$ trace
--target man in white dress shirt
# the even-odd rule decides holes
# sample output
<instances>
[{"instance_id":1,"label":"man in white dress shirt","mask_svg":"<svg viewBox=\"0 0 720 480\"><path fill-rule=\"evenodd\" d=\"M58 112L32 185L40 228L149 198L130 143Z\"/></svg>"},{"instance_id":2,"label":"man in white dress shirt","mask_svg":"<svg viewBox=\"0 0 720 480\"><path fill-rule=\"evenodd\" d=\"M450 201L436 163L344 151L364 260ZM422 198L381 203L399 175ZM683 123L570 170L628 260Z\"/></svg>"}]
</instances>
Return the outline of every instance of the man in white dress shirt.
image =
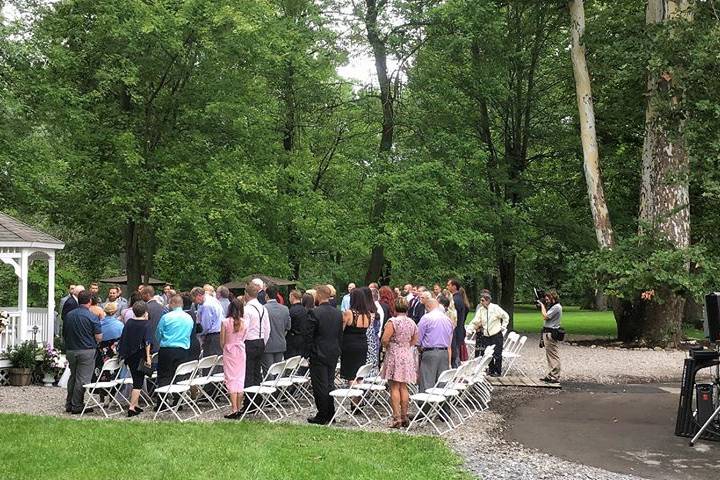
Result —
<instances>
[{"instance_id":1,"label":"man in white dress shirt","mask_svg":"<svg viewBox=\"0 0 720 480\"><path fill-rule=\"evenodd\" d=\"M504 332L506 331L509 321L509 315L497 304L491 303L492 299L490 293L485 291L481 295L480 303L477 308L475 316L470 324L477 333L475 353L476 357L484 353L485 348L491 345L495 345L493 359L489 366L490 376L500 377L502 368L502 352L504 340Z\"/></svg>"}]
</instances>

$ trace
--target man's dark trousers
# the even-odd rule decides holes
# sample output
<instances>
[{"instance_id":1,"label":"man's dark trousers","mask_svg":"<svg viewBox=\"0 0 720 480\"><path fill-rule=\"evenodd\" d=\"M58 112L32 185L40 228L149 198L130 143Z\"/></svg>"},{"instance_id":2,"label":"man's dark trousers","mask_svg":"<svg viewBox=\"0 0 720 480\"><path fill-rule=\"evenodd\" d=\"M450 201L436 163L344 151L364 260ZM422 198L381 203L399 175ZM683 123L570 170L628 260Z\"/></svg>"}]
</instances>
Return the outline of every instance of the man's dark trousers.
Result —
<instances>
[{"instance_id":1,"label":"man's dark trousers","mask_svg":"<svg viewBox=\"0 0 720 480\"><path fill-rule=\"evenodd\" d=\"M332 366L316 361L311 361L310 370L310 375L313 393L317 409L317 419L324 421L330 421L335 413L334 403L333 399L330 395L330 391L333 390L337 358Z\"/></svg>"},{"instance_id":2,"label":"man's dark trousers","mask_svg":"<svg viewBox=\"0 0 720 480\"><path fill-rule=\"evenodd\" d=\"M246 354L246 366L244 387L257 386L262 382L261 363L265 347L264 339L245 340ZM248 408L249 404L248 395L245 395L244 408Z\"/></svg>"},{"instance_id":3,"label":"man's dark trousers","mask_svg":"<svg viewBox=\"0 0 720 480\"><path fill-rule=\"evenodd\" d=\"M502 353L504 340L502 332L498 332L497 334L490 336L478 335L476 339L476 343L475 356L477 357L483 355L486 347L493 345L495 345L495 347L492 360L489 366L490 373L501 374L502 372Z\"/></svg>"}]
</instances>

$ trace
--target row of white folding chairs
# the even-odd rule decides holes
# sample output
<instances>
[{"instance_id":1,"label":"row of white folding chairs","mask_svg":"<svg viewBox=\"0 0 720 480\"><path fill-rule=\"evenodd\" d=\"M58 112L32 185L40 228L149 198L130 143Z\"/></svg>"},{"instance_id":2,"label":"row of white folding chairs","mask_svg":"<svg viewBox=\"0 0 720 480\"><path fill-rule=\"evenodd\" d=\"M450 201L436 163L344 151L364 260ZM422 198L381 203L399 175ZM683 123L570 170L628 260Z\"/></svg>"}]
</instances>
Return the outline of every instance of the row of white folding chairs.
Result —
<instances>
[{"instance_id":1,"label":"row of white folding chairs","mask_svg":"<svg viewBox=\"0 0 720 480\"><path fill-rule=\"evenodd\" d=\"M502 377L507 376L514 368L521 376L526 376L525 372L521 369L517 363L517 361L521 356L521 352L524 347L527 340L527 336L521 336L515 332L510 332L505 340L502 353L503 363L503 370Z\"/></svg>"},{"instance_id":2,"label":"row of white folding chairs","mask_svg":"<svg viewBox=\"0 0 720 480\"><path fill-rule=\"evenodd\" d=\"M184 393L195 387L211 406L210 411L219 408L216 398L210 395L203 387L211 384L218 385L222 380L213 377L213 371L218 366L222 366L222 355L211 355L196 361L186 362L178 367L170 384L154 389L160 401L160 407L154 418L160 413L171 410L178 419L182 421L178 414L179 407L187 403L184 398ZM81 416L85 414L90 408L98 407L106 418L123 412L123 405L120 400L129 405L129 400L123 392L123 388L128 385L133 385L131 376L122 377L123 373L130 374L123 361L116 356L104 362L96 381L83 385L88 395L88 400L85 404ZM177 394L181 399L174 409L162 408L169 406L162 401ZM110 401L117 407L117 411L111 413L109 407L104 405L101 400L102 396L109 397ZM152 401L148 393L144 389L140 395L147 406L152 406ZM189 406L194 414L203 413L193 400ZM189 375L189 379L181 380L184 375ZM109 380L100 380L104 377L109 377Z\"/></svg>"},{"instance_id":3,"label":"row of white folding chairs","mask_svg":"<svg viewBox=\"0 0 720 480\"><path fill-rule=\"evenodd\" d=\"M434 386L421 393L411 395L410 400L417 410L406 430L429 422L436 432L441 435L457 427L473 415L488 408L492 387L485 377L485 370L491 360L494 347L488 347L482 357L475 358L466 362L456 369L450 369L442 372ZM442 430L438 424L441 419L447 426Z\"/></svg>"},{"instance_id":4,"label":"row of white folding chairs","mask_svg":"<svg viewBox=\"0 0 720 480\"><path fill-rule=\"evenodd\" d=\"M268 369L260 385L245 387L244 391L249 405L244 410L240 420L251 414L260 415L270 422L275 422L289 415L289 410L297 412L304 408L300 401L306 401L309 407L312 403L312 398L309 387L310 383L308 362L300 356L295 356L283 361L272 364ZM302 367L306 368L305 374L300 375L299 371ZM283 404L287 402L288 408Z\"/></svg>"},{"instance_id":5,"label":"row of white folding chairs","mask_svg":"<svg viewBox=\"0 0 720 480\"><path fill-rule=\"evenodd\" d=\"M371 375L378 369L372 364L365 364L359 368L353 381L345 388L336 388L330 392L330 396L338 403L330 423L335 422L341 414L346 414L360 427L367 425L372 421L366 410L381 420L390 417L392 413L386 388L387 382L378 375ZM362 416L362 421L356 417Z\"/></svg>"}]
</instances>

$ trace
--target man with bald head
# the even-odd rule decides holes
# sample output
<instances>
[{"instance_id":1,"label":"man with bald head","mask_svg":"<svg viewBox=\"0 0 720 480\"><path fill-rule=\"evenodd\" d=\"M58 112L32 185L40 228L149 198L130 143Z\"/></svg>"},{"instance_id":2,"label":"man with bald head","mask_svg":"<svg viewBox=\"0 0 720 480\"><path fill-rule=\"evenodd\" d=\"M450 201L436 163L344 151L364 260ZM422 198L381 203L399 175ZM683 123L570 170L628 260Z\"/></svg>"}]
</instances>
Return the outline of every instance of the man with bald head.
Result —
<instances>
[{"instance_id":1,"label":"man with bald head","mask_svg":"<svg viewBox=\"0 0 720 480\"><path fill-rule=\"evenodd\" d=\"M428 313L424 314L418 324L418 347L420 352L419 387L420 392L424 392L428 388L433 387L442 372L450 368L451 358L451 347L453 328L450 318L445 314L445 310L433 296L431 292L423 291L420 295L420 300L424 305Z\"/></svg>"},{"instance_id":2,"label":"man with bald head","mask_svg":"<svg viewBox=\"0 0 720 480\"><path fill-rule=\"evenodd\" d=\"M170 311L161 317L154 332L156 341L159 345L157 375L157 386L164 386L170 383L178 365L187 361L190 347L190 337L194 330L194 323L190 315L183 311L183 301L180 295L171 296L169 307Z\"/></svg>"}]
</instances>

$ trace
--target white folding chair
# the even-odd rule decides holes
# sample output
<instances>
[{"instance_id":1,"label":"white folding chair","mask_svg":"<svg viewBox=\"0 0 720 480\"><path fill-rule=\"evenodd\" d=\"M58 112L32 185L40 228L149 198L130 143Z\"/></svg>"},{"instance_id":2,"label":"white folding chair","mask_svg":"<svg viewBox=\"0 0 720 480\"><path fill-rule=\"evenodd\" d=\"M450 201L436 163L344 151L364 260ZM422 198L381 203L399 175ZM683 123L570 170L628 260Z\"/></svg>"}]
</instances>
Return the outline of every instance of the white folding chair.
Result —
<instances>
[{"instance_id":1,"label":"white folding chair","mask_svg":"<svg viewBox=\"0 0 720 480\"><path fill-rule=\"evenodd\" d=\"M276 385L285 369L286 362L282 361L271 365L260 385L255 386L245 387L244 392L248 402L247 406L244 410L241 419L242 421L250 412L254 413L259 412L270 422L278 421L284 417L286 413L279 401L274 397L278 390ZM271 419L264 410L265 405L272 407L279 417L274 420Z\"/></svg>"},{"instance_id":2,"label":"white folding chair","mask_svg":"<svg viewBox=\"0 0 720 480\"><path fill-rule=\"evenodd\" d=\"M129 386L132 390L133 380L129 369L123 360L121 363L121 371L117 379L118 389L118 394L129 406L130 400L123 391L123 389ZM145 388L140 389L140 399L144 402L146 407L154 406L152 400L146 392ZM126 376L121 376L124 372Z\"/></svg>"},{"instance_id":3,"label":"white folding chair","mask_svg":"<svg viewBox=\"0 0 720 480\"><path fill-rule=\"evenodd\" d=\"M230 401L225 383L225 379L224 372L214 373L215 369L223 366L223 355L218 355L215 363L209 372L209 376L212 384L214 385L215 389L212 395L213 400L219 408L218 397L222 397L226 403L223 408L230 405Z\"/></svg>"},{"instance_id":4,"label":"white folding chair","mask_svg":"<svg viewBox=\"0 0 720 480\"><path fill-rule=\"evenodd\" d=\"M469 325L465 325L466 335L465 339L465 343L467 350L468 354L468 358L474 358L475 354L476 342L477 332L473 327Z\"/></svg>"},{"instance_id":5,"label":"white folding chair","mask_svg":"<svg viewBox=\"0 0 720 480\"><path fill-rule=\"evenodd\" d=\"M513 348L514 344L518 342L520 337L518 333L512 331L507 334L507 335L504 340L503 346L503 350L509 350Z\"/></svg>"},{"instance_id":6,"label":"white folding chair","mask_svg":"<svg viewBox=\"0 0 720 480\"><path fill-rule=\"evenodd\" d=\"M357 376L362 380L354 384L352 388L363 390L367 393L363 398L363 403L369 406L380 420L392 416L392 410L390 404L390 397L387 388L387 381L378 375L374 376L362 377ZM373 406L377 404L385 411L385 415L381 415L379 411Z\"/></svg>"},{"instance_id":7,"label":"white folding chair","mask_svg":"<svg viewBox=\"0 0 720 480\"><path fill-rule=\"evenodd\" d=\"M278 392L276 400L281 404L283 399L287 401L293 410L297 412L301 410L301 406L293 397L290 393L291 387L295 384L292 377L296 374L302 359L299 355L285 360L285 364L282 372L275 379L262 382L260 386L267 386L276 388ZM287 411L283 408L284 413L287 414Z\"/></svg>"},{"instance_id":8,"label":"white folding chair","mask_svg":"<svg viewBox=\"0 0 720 480\"><path fill-rule=\"evenodd\" d=\"M309 362L307 358L302 358L295 373L291 376L294 388L292 393L298 402L302 399L308 403L308 407L313 406L313 399L310 390L310 377ZM305 369L305 370L303 375L298 375L300 367Z\"/></svg>"},{"instance_id":9,"label":"white folding chair","mask_svg":"<svg viewBox=\"0 0 720 480\"><path fill-rule=\"evenodd\" d=\"M211 395L210 396L206 390L207 385L214 386L212 376L212 371L217 362L217 355L209 355L211 356L202 357L198 362L198 363L195 375L188 379L179 381L178 384L183 385L187 385L191 387L195 387L205 399L209 402L211 407L208 411L216 410L218 407ZM201 414L202 411L196 401L194 402Z\"/></svg>"},{"instance_id":10,"label":"white folding chair","mask_svg":"<svg viewBox=\"0 0 720 480\"><path fill-rule=\"evenodd\" d=\"M341 388L332 390L330 394L334 402L337 398L338 403L333 416L330 422L332 424L337 418L339 414L344 413L351 417L360 428L370 423L371 421L367 414L362 409L362 401L369 390L363 390L351 384L349 388ZM356 373L355 382L360 382L372 372L374 365L367 364L360 367ZM367 420L363 424L356 418L355 410ZM352 410L348 410L349 406Z\"/></svg>"},{"instance_id":11,"label":"white folding chair","mask_svg":"<svg viewBox=\"0 0 720 480\"><path fill-rule=\"evenodd\" d=\"M505 377L514 368L519 374L523 376L527 376L523 370L515 363L521 356L521 352L527 340L527 336L522 336L512 347L509 351L503 350L502 355L504 362L504 364L507 359L507 364L504 368L505 371L502 376Z\"/></svg>"},{"instance_id":12,"label":"white folding chair","mask_svg":"<svg viewBox=\"0 0 720 480\"><path fill-rule=\"evenodd\" d=\"M463 398L466 390L471 383L474 367L474 363L469 361L459 367L456 372L455 377L443 387L434 387L426 390L426 393L432 394L443 395L447 398L446 404L450 410L457 415L460 424L461 423L472 416L473 411ZM462 414L459 407L463 408L467 415Z\"/></svg>"},{"instance_id":13,"label":"white folding chair","mask_svg":"<svg viewBox=\"0 0 720 480\"><path fill-rule=\"evenodd\" d=\"M115 396L118 388L118 377L120 373L121 365L119 357L113 357L104 362L100 371L97 376L97 381L82 385L89 397L88 401L84 405L80 416L82 417L88 409L98 406L106 418L123 412L122 406ZM108 413L99 398L100 394L106 395L118 406L118 411L113 413ZM111 380L99 381L104 375L108 375Z\"/></svg>"},{"instance_id":14,"label":"white folding chair","mask_svg":"<svg viewBox=\"0 0 720 480\"><path fill-rule=\"evenodd\" d=\"M407 432L414 426L418 426L426 423L430 423L439 435L446 433L455 427L449 415L442 412L442 408L447 402L446 394L440 393L433 394L425 392L409 396L417 411L406 430ZM441 373L436 383L433 388L440 388L437 391L443 392L451 389L448 387L454 379L457 371L456 369L448 369ZM438 415L442 415L448 426L446 429L442 430L438 427L435 421Z\"/></svg>"},{"instance_id":15,"label":"white folding chair","mask_svg":"<svg viewBox=\"0 0 720 480\"><path fill-rule=\"evenodd\" d=\"M193 379L197 370L198 360L182 363L177 367L170 384L156 388L155 392L158 396L160 403L158 409L152 419L156 419L159 414L168 411L172 412L177 419L182 422L195 418L200 414L197 407L189 395L190 387L189 383L179 383L183 380L180 378L189 375L189 380ZM184 404L189 407L193 415L184 419L177 413ZM169 400L173 399L176 394L179 400L173 405Z\"/></svg>"}]
</instances>

